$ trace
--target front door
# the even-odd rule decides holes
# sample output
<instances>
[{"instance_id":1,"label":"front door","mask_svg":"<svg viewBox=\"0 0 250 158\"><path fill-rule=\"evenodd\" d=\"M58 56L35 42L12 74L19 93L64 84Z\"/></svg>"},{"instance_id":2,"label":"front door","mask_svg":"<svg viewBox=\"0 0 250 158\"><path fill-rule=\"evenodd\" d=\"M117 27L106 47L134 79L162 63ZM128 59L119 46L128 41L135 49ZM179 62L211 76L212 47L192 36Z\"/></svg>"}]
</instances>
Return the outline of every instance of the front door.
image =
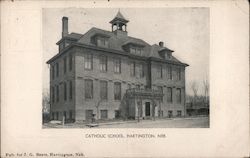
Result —
<instances>
[{"instance_id":1,"label":"front door","mask_svg":"<svg viewBox=\"0 0 250 158\"><path fill-rule=\"evenodd\" d=\"M146 102L145 105L145 114L146 116L150 116L150 102Z\"/></svg>"}]
</instances>

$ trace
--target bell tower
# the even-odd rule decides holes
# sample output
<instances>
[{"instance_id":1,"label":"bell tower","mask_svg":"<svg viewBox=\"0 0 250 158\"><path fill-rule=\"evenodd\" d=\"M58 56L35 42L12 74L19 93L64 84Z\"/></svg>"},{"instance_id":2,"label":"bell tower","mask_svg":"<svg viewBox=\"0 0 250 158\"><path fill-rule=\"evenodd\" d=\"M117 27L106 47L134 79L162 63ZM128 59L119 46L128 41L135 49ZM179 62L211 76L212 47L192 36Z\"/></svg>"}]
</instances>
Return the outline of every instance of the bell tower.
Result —
<instances>
[{"instance_id":1,"label":"bell tower","mask_svg":"<svg viewBox=\"0 0 250 158\"><path fill-rule=\"evenodd\" d=\"M122 15L119 10L116 16L115 16L113 20L110 21L111 25L112 32L113 32L117 35L121 34L123 35L127 35L127 24L129 21L125 19L123 15Z\"/></svg>"}]
</instances>

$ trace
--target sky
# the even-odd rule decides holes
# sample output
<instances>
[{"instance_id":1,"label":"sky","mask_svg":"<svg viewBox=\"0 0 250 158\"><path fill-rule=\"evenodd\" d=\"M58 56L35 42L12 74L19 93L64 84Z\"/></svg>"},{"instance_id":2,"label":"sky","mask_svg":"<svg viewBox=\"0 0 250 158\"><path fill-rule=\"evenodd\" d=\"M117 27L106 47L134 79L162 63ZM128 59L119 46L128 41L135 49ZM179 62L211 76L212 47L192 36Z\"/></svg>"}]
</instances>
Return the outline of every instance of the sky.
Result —
<instances>
[{"instance_id":1,"label":"sky","mask_svg":"<svg viewBox=\"0 0 250 158\"><path fill-rule=\"evenodd\" d=\"M129 20L127 27L128 35L134 37L142 39L151 45L156 44L163 40L165 46L175 51L173 54L176 58L185 63L190 64L186 69L186 90L187 94L192 94L191 88L191 83L195 81L199 86L198 94L202 94L203 92L201 87L204 79L209 79L209 50L210 46L209 19L209 8L67 8L63 9L57 8L51 8L47 9L43 9L43 26L42 30L43 40L43 91L49 91L49 67L46 63L48 60L58 53L58 47L55 43L61 39L62 25L62 17L66 15L69 19L69 33L74 32L83 34L93 27L95 27L111 31L111 24L109 23L116 15L119 9L125 18Z\"/></svg>"}]
</instances>

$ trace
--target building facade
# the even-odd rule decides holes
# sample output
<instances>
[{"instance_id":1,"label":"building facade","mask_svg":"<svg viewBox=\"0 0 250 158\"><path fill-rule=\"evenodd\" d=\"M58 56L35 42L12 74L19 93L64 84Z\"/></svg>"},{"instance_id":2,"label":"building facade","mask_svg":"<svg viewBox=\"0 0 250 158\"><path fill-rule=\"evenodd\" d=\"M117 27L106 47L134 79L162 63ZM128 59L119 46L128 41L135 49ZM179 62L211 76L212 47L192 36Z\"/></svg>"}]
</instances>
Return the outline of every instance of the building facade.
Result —
<instances>
[{"instance_id":1,"label":"building facade","mask_svg":"<svg viewBox=\"0 0 250 158\"><path fill-rule=\"evenodd\" d=\"M56 43L59 47L59 52L46 63L50 65L50 97L51 102L50 113L51 119L62 120L63 116L68 120L79 121L89 121L94 114L97 119L112 119L117 118L130 119L143 119L155 117L180 117L185 115L185 69L188 65L181 62L172 55L174 51L165 47L163 41L158 44L151 45L141 39L128 36L127 29L128 19L127 21L119 11L111 23L111 32L97 28L92 28L84 34L72 33L68 34L68 17L62 17L62 38Z\"/></svg>"}]
</instances>

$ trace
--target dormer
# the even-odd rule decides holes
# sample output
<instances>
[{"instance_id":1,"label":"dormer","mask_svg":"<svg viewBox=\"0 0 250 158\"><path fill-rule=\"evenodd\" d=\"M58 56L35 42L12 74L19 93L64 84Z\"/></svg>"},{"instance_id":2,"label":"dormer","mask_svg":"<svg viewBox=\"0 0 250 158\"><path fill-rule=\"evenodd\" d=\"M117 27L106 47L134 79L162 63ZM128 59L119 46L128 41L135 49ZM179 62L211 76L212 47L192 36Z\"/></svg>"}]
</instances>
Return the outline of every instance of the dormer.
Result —
<instances>
[{"instance_id":1,"label":"dormer","mask_svg":"<svg viewBox=\"0 0 250 158\"><path fill-rule=\"evenodd\" d=\"M145 45L144 45L137 43L128 42L126 43L122 46L125 51L135 55L139 55L141 56L143 54Z\"/></svg>"},{"instance_id":2,"label":"dormer","mask_svg":"<svg viewBox=\"0 0 250 158\"><path fill-rule=\"evenodd\" d=\"M95 34L91 37L91 43L97 46L98 47L103 47L108 48L109 46L109 40L110 36L106 34L97 33Z\"/></svg>"},{"instance_id":3,"label":"dormer","mask_svg":"<svg viewBox=\"0 0 250 158\"><path fill-rule=\"evenodd\" d=\"M172 54L174 51L169 49L166 47L164 47L164 43L163 42L159 42L160 50L158 52L161 58L162 57L164 59L166 59L171 60L172 58Z\"/></svg>"},{"instance_id":4,"label":"dormer","mask_svg":"<svg viewBox=\"0 0 250 158\"><path fill-rule=\"evenodd\" d=\"M65 48L72 44L72 43L77 41L80 37L82 35L75 33L70 33L69 35L68 30L68 17L63 17L62 20L62 38L56 43L59 47L59 53L63 51L64 49Z\"/></svg>"}]
</instances>

